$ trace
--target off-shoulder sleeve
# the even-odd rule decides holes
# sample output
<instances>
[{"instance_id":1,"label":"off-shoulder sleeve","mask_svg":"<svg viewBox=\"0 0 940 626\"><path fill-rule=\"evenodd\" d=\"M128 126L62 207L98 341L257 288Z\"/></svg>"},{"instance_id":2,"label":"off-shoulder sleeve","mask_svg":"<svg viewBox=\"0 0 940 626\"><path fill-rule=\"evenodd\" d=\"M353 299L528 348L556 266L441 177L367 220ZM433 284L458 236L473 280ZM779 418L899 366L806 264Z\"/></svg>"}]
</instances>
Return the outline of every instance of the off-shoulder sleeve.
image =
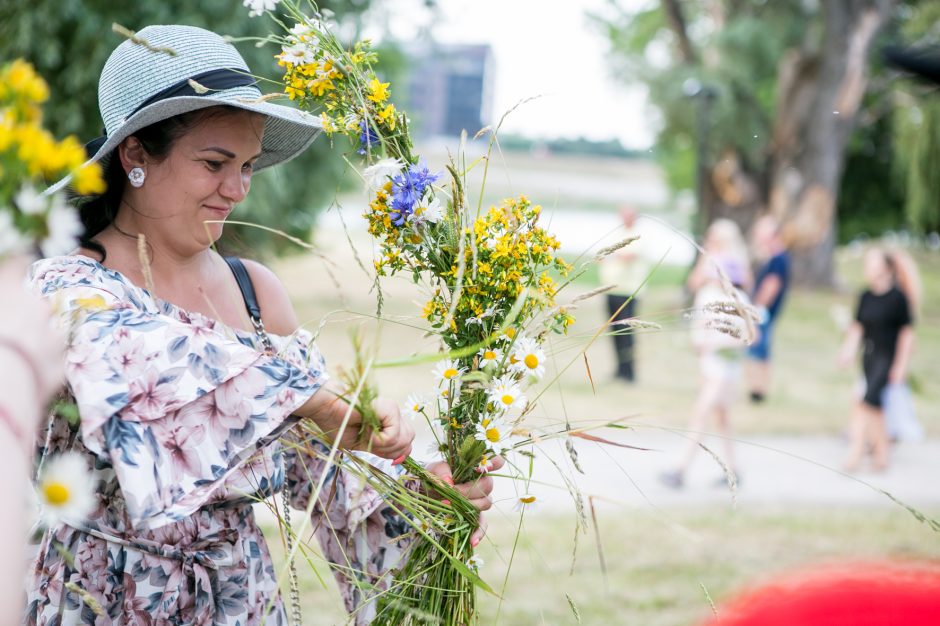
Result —
<instances>
[{"instance_id":1,"label":"off-shoulder sleeve","mask_svg":"<svg viewBox=\"0 0 940 626\"><path fill-rule=\"evenodd\" d=\"M362 472L349 469L346 462L326 464L329 449L323 443L306 441L301 445L289 446L285 453L287 483L290 489L292 507L305 511L321 474L327 472L317 502L313 507L311 525L325 557L330 562L347 610L355 613L356 626L369 624L375 616L373 598L386 588L392 574L406 556L414 538L411 525L363 477ZM370 454L352 453L388 475L406 482L406 486L417 490L419 482L408 477L400 466L393 466L389 461ZM289 438L299 443L298 432L292 431Z\"/></svg>"},{"instance_id":2,"label":"off-shoulder sleeve","mask_svg":"<svg viewBox=\"0 0 940 626\"><path fill-rule=\"evenodd\" d=\"M81 416L80 433L86 447L114 467L132 524L152 529L189 516L211 499L214 491L256 451L279 437L296 421L290 415L322 386L325 379L323 360L307 336L297 336L286 351L270 357L221 332L208 320L188 322L149 309L95 281L64 281L43 290L72 329L67 355L67 382Z\"/></svg>"}]
</instances>

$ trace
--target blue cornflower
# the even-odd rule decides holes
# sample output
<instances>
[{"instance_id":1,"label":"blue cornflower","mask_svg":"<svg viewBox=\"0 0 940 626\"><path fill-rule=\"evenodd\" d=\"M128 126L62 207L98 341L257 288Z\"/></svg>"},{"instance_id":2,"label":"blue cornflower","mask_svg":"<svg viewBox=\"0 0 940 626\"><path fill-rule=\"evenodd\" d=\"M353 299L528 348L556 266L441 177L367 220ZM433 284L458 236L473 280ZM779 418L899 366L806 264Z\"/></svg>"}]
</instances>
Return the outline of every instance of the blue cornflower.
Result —
<instances>
[{"instance_id":1,"label":"blue cornflower","mask_svg":"<svg viewBox=\"0 0 940 626\"><path fill-rule=\"evenodd\" d=\"M379 143L380 138L376 131L371 127L365 119L360 121L360 127L361 131L359 139L360 141L360 146L358 150L358 154L363 155L370 151L372 145Z\"/></svg>"},{"instance_id":2,"label":"blue cornflower","mask_svg":"<svg viewBox=\"0 0 940 626\"><path fill-rule=\"evenodd\" d=\"M410 215L413 214L415 202L409 202L404 198L393 196L391 205L390 206L390 214L392 217L392 223L396 226L402 226Z\"/></svg>"},{"instance_id":3,"label":"blue cornflower","mask_svg":"<svg viewBox=\"0 0 940 626\"><path fill-rule=\"evenodd\" d=\"M441 176L440 174L432 174L426 164L422 160L419 164L410 166L407 170L392 179L392 190L393 206L396 206L410 214L413 210L415 204L421 200L427 188Z\"/></svg>"}]
</instances>

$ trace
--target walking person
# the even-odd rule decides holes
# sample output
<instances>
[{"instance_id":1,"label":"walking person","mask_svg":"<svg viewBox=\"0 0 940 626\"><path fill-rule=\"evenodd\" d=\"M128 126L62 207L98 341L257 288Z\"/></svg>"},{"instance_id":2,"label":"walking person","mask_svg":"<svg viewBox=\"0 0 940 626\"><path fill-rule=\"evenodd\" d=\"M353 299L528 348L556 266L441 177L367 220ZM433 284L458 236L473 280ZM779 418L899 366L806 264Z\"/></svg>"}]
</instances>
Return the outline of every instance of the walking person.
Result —
<instances>
[{"instance_id":1,"label":"walking person","mask_svg":"<svg viewBox=\"0 0 940 626\"><path fill-rule=\"evenodd\" d=\"M920 296L919 278L912 259L906 253L874 247L866 251L863 262L863 270L866 287L859 298L854 321L849 328L839 354L839 363L844 366L852 362L861 348L864 386L854 404L849 426L849 450L844 469L850 472L857 471L868 451L872 453L874 470L885 471L889 464L889 439L885 425L883 408L885 391L889 385L905 383L914 343L913 321Z\"/></svg>"},{"instance_id":2,"label":"walking person","mask_svg":"<svg viewBox=\"0 0 940 626\"><path fill-rule=\"evenodd\" d=\"M641 229L638 224L639 218L634 208L625 205L618 210L624 228L617 233L620 238L638 237L638 238L604 259L601 263L599 271L602 284L616 286L607 293L608 313L612 323L636 318L638 314L640 292L649 275L652 266L648 257L644 252L649 243L642 239ZM615 379L631 383L636 380L636 344L634 331L626 325L615 325L612 335L617 363Z\"/></svg>"},{"instance_id":3,"label":"walking person","mask_svg":"<svg viewBox=\"0 0 940 626\"><path fill-rule=\"evenodd\" d=\"M760 315L759 334L756 340L748 349L748 362L747 371L750 390L750 400L755 403L760 403L765 400L771 384L771 347L775 324L782 309L790 280L790 258L781 231L781 226L778 220L772 216L766 215L758 219L753 228L753 239L755 251L760 259L764 259L756 279L752 296L752 302Z\"/></svg>"},{"instance_id":4,"label":"walking person","mask_svg":"<svg viewBox=\"0 0 940 626\"><path fill-rule=\"evenodd\" d=\"M53 302L71 331L66 378L79 413L78 423L53 416L39 441L40 460L70 450L94 477L96 505L87 520L63 520L45 530L27 581L26 624L212 624L222 626L289 623L271 557L255 518L253 504L281 492L287 505L304 511L322 474L330 477L312 508L312 527L339 582L340 591L357 624L370 620L367 602L408 546L407 524L370 484L341 467L328 465L323 454L333 439L345 450L370 450L362 457L382 472L400 478L399 463L411 450L414 433L393 402L380 399L372 403L382 427L364 439L358 434L362 419L330 381L324 361L310 333L300 328L285 288L270 270L255 261L223 258L213 250L227 218L248 193L253 172L287 160L305 149L321 131L317 118L263 99L237 49L216 33L188 26L151 26L117 47L102 70L98 98L107 135L94 143L92 160L102 162L108 187L103 195L78 200L85 233L77 253L40 260L32 266L32 286ZM459 487L479 509L490 507L491 478ZM427 468L447 481L450 469L440 461ZM323 432L322 440L298 428L303 424Z\"/></svg>"},{"instance_id":5,"label":"walking person","mask_svg":"<svg viewBox=\"0 0 940 626\"><path fill-rule=\"evenodd\" d=\"M699 389L692 411L686 436L688 443L677 467L660 475L661 482L672 488L681 488L698 451L710 418L714 418L717 431L723 438L724 462L736 483L741 480L732 441L731 410L741 376L746 342L750 339L747 321L742 316L750 303L747 294L751 286L751 275L746 246L740 230L734 222L724 218L713 221L706 232L702 253L688 279L687 286L695 296L693 311L692 343L699 360L700 378Z\"/></svg>"}]
</instances>

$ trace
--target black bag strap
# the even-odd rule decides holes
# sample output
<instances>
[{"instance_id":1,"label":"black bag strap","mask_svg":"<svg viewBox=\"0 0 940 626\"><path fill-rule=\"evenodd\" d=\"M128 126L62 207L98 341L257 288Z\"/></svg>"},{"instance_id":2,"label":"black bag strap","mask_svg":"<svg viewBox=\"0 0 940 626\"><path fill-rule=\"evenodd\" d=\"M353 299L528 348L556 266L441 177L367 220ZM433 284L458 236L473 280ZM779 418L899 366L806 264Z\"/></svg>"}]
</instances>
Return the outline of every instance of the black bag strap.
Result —
<instances>
[{"instance_id":1,"label":"black bag strap","mask_svg":"<svg viewBox=\"0 0 940 626\"><path fill-rule=\"evenodd\" d=\"M275 353L275 348L263 326L260 306L249 274L243 262L238 257L223 257L233 273L239 288L256 334L265 350L269 353Z\"/></svg>"},{"instance_id":2,"label":"black bag strap","mask_svg":"<svg viewBox=\"0 0 940 626\"><path fill-rule=\"evenodd\" d=\"M250 276L243 262L237 257L224 257L224 259L233 273L239 288L249 315L253 322L261 322L261 312Z\"/></svg>"}]
</instances>

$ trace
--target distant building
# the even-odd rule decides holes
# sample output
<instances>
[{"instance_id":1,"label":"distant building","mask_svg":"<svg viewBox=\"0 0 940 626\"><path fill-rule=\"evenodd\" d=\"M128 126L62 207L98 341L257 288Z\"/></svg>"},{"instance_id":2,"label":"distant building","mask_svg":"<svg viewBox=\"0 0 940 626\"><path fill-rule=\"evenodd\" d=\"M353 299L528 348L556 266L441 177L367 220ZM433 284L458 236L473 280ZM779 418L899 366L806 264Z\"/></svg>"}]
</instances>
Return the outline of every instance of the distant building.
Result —
<instances>
[{"instance_id":1,"label":"distant building","mask_svg":"<svg viewBox=\"0 0 940 626\"><path fill-rule=\"evenodd\" d=\"M409 99L408 110L415 136L421 137L436 136L459 136L464 129L471 136L487 124L491 123L493 58L490 45L448 45L434 44L422 46L417 45L405 50L411 60L411 73L409 79Z\"/></svg>"}]
</instances>

